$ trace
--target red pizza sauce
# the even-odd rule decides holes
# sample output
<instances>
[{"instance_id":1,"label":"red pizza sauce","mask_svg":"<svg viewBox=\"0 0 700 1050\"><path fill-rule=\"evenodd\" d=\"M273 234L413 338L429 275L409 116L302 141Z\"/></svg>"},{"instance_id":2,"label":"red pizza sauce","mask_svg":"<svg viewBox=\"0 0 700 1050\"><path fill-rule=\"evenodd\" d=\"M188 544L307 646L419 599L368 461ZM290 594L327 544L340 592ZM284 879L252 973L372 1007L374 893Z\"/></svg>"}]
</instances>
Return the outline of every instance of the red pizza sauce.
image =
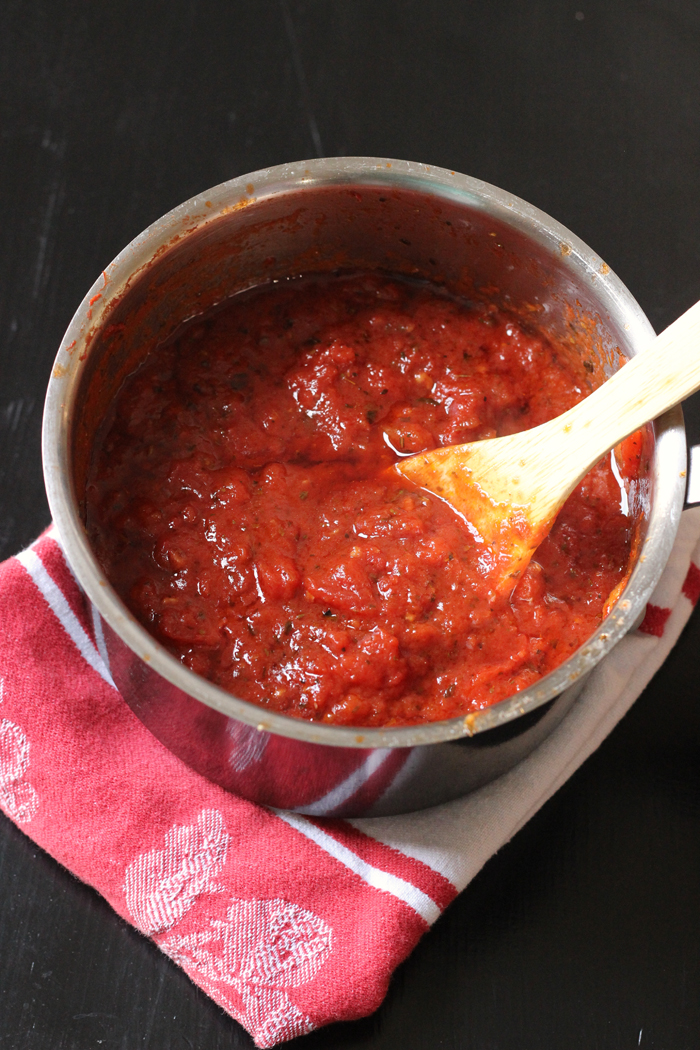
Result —
<instances>
[{"instance_id":1,"label":"red pizza sauce","mask_svg":"<svg viewBox=\"0 0 700 1050\"><path fill-rule=\"evenodd\" d=\"M637 520L634 496L644 438L637 434L595 468L573 494L512 595L497 598L480 559L480 544L448 505L386 471L401 456L444 445L506 434L542 423L587 396L593 384L591 363L489 305L463 303L429 286L371 275L290 280L235 297L214 313L189 323L174 340L151 349L142 367L125 382L96 451L87 490L88 533L108 577L140 622L187 666L243 699L298 718L358 726L394 726L446 719L478 710L532 684L579 648L599 623L610 595L625 577Z\"/></svg>"}]
</instances>

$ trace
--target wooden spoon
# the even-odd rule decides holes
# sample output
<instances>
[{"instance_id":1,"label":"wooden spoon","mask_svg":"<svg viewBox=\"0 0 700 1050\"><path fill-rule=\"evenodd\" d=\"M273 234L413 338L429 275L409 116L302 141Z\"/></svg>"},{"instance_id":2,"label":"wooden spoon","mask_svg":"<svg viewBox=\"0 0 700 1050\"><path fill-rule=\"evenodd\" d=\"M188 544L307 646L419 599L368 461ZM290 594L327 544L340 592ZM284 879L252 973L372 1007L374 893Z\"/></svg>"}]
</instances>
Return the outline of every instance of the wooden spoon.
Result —
<instances>
[{"instance_id":1,"label":"wooden spoon","mask_svg":"<svg viewBox=\"0 0 700 1050\"><path fill-rule=\"evenodd\" d=\"M533 429L512 435L433 450L407 458L393 467L400 475L446 500L464 520L479 542L485 544L480 563L498 593L511 589L525 570L535 550L549 532L562 505L590 468L617 443L700 388L700 303L696 304L587 398L556 418Z\"/></svg>"}]
</instances>

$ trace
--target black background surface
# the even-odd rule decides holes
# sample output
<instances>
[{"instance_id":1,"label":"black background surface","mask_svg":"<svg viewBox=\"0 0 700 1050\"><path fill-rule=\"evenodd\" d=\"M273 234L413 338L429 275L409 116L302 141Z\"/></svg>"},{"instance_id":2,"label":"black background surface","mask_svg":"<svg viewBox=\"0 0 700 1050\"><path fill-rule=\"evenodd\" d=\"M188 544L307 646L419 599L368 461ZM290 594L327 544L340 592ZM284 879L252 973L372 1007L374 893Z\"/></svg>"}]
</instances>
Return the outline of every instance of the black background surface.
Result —
<instances>
[{"instance_id":1,"label":"black background surface","mask_svg":"<svg viewBox=\"0 0 700 1050\"><path fill-rule=\"evenodd\" d=\"M221 181L275 163L321 155L379 155L439 164L493 182L551 213L591 245L625 281L658 330L700 296L700 6L693 0L499 0L491 3L466 0L237 0L1 0L0 28L0 557L12 555L48 523L38 450L42 399L54 355L70 316L97 275L132 237L175 204ZM696 615L662 671L607 742L473 882L395 975L385 1005L367 1021L333 1026L292 1043L301 1050L451 1048L458 1050L684 1050L700 1046L700 712L696 697L700 620ZM252 1045L247 1035L150 944L0 816L0 1047L12 1050L219 1050ZM685 404L690 438L700 440L700 400Z\"/></svg>"}]
</instances>

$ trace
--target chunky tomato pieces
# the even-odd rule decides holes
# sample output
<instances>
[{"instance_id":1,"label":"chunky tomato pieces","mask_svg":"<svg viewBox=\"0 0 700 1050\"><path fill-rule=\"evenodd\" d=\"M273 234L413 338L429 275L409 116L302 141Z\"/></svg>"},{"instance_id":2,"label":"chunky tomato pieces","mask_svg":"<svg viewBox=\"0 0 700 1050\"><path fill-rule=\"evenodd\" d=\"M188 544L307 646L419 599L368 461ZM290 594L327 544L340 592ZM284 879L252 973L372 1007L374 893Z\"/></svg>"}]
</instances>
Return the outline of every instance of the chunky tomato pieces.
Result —
<instances>
[{"instance_id":1,"label":"chunky tomato pieces","mask_svg":"<svg viewBox=\"0 0 700 1050\"><path fill-rule=\"evenodd\" d=\"M402 725L449 718L483 708L535 682L578 648L600 622L606 601L626 573L635 521L607 456L574 493L510 598L496 599L481 559L482 546L455 513L439 499L388 476L386 469L401 456L444 445L515 432L542 423L583 398L591 389L591 374L579 357L487 305L469 306L429 287L370 275L290 281L236 297L212 315L192 321L171 343L155 347L122 388L95 457L88 489L88 529L109 579L141 622L190 668L246 700L300 718L361 726ZM632 475L640 441L633 439L615 472Z\"/></svg>"}]
</instances>

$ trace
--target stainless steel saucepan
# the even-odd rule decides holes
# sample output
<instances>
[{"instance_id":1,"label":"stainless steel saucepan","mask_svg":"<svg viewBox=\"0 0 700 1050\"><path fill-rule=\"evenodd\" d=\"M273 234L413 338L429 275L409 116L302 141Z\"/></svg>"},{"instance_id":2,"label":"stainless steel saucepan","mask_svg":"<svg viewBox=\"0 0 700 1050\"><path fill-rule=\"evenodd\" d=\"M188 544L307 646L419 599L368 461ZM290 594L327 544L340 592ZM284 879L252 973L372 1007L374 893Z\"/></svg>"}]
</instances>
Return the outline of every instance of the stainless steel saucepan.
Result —
<instances>
[{"instance_id":1,"label":"stainless steel saucepan","mask_svg":"<svg viewBox=\"0 0 700 1050\"><path fill-rule=\"evenodd\" d=\"M148 345L173 333L182 322L245 288L296 274L367 268L431 279L466 297L488 295L514 311L529 314L540 329L596 355L609 373L619 368L619 355L634 356L654 337L651 326L630 293L597 255L559 223L511 194L467 176L417 163L371 158L332 158L279 166L235 179L185 202L149 227L119 254L88 292L62 340L48 388L43 429L44 472L51 511L71 567L97 612L97 629L114 681L137 716L169 749L204 776L256 802L310 814L381 815L420 809L461 795L501 775L536 747L564 717L580 690L587 674L638 619L671 551L683 503L686 450L681 410L676 408L654 423L655 446L640 548L629 582L616 605L587 643L556 670L527 689L480 712L442 722L404 728L360 729L299 721L240 700L191 672L149 635L116 596L90 548L83 523L85 479L96 432L125 376L138 366Z\"/></svg>"}]
</instances>

